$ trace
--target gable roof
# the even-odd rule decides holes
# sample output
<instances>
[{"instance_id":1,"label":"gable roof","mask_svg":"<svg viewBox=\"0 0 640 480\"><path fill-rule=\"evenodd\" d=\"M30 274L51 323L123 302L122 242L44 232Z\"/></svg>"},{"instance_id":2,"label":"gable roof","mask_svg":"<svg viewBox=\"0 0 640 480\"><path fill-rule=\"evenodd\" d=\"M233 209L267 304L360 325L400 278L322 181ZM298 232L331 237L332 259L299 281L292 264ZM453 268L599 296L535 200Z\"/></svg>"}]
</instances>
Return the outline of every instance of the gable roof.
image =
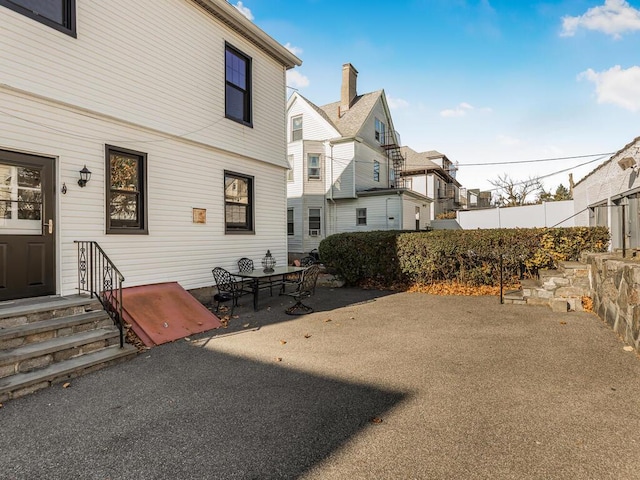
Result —
<instances>
[{"instance_id":1,"label":"gable roof","mask_svg":"<svg viewBox=\"0 0 640 480\"><path fill-rule=\"evenodd\" d=\"M405 167L407 170L424 168L424 169L441 168L440 166L431 160L431 158L440 158L445 156L436 151L417 152L409 147L405 146L400 148L405 159ZM431 155L435 152L436 155Z\"/></svg>"},{"instance_id":2,"label":"gable roof","mask_svg":"<svg viewBox=\"0 0 640 480\"><path fill-rule=\"evenodd\" d=\"M226 0L191 0L207 12L259 48L271 57L289 69L302 64L301 60L248 19Z\"/></svg>"},{"instance_id":3,"label":"gable roof","mask_svg":"<svg viewBox=\"0 0 640 480\"><path fill-rule=\"evenodd\" d=\"M361 95L355 97L351 106L348 110L339 115L340 101L335 102L319 107L324 113L331 123L344 137L354 137L361 129L377 102L383 95L383 89L377 91L368 93Z\"/></svg>"},{"instance_id":4,"label":"gable roof","mask_svg":"<svg viewBox=\"0 0 640 480\"><path fill-rule=\"evenodd\" d=\"M596 167L577 182L574 184L574 188L581 183L594 174L606 165L612 162L613 159L623 153L630 148L635 144L640 141L640 136L635 138L630 142L611 156L608 160L606 160L601 164Z\"/></svg>"}]
</instances>

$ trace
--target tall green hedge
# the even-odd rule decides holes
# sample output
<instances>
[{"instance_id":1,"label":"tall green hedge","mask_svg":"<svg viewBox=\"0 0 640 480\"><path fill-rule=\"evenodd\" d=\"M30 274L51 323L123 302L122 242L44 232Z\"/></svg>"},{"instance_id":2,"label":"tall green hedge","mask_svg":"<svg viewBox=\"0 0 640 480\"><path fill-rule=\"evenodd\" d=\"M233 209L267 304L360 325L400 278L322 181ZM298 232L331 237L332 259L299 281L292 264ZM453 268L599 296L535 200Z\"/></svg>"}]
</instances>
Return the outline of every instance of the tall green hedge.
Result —
<instances>
[{"instance_id":1,"label":"tall green hedge","mask_svg":"<svg viewBox=\"0 0 640 480\"><path fill-rule=\"evenodd\" d=\"M574 227L567 228L460 230L453 231L411 232L388 231L356 232L332 235L321 242L319 252L323 262L333 267L350 285L369 280L388 285L405 282L426 282L453 280L472 285L496 285L499 281L499 261L503 261L503 271L507 278L519 275L522 269L531 273L540 268L555 268L560 260L577 260L582 251L606 251L610 239L607 227Z\"/></svg>"}]
</instances>

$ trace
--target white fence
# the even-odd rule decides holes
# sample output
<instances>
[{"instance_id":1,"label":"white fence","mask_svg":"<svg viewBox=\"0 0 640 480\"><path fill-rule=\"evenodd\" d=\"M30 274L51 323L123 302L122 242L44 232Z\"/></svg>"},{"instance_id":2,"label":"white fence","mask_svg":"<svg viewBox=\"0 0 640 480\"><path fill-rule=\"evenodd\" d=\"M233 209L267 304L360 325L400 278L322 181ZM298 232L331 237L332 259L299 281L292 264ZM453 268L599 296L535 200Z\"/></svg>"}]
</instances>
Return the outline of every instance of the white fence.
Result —
<instances>
[{"instance_id":1,"label":"white fence","mask_svg":"<svg viewBox=\"0 0 640 480\"><path fill-rule=\"evenodd\" d=\"M478 210L461 210L457 212L457 221L461 228L466 230L473 229L507 228L569 227L576 226L574 215L574 203L572 199L566 201L544 202L540 204L514 207L500 207Z\"/></svg>"}]
</instances>

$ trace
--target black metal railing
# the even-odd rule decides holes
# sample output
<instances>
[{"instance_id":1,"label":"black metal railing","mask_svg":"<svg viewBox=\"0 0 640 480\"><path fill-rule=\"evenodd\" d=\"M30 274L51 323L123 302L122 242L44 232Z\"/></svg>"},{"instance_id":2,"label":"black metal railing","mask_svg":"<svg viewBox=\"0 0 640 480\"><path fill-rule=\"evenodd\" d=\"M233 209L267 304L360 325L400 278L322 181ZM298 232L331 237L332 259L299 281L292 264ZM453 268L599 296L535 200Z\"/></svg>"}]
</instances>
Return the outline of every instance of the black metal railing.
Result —
<instances>
[{"instance_id":1,"label":"black metal railing","mask_svg":"<svg viewBox=\"0 0 640 480\"><path fill-rule=\"evenodd\" d=\"M99 300L105 310L119 328L120 336L120 347L124 347L124 324L122 312L122 288L124 277L98 244L94 241L74 241L77 245L78 267L78 293L88 293Z\"/></svg>"}]
</instances>

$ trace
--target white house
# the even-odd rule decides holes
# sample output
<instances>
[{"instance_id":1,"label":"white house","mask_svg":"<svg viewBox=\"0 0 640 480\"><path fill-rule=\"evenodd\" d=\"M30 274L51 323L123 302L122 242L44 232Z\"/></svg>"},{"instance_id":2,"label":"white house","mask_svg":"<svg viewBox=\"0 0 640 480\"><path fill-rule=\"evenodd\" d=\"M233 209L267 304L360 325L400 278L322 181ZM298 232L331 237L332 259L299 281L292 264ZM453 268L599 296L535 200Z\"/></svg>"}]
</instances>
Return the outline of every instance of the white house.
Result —
<instances>
[{"instance_id":1,"label":"white house","mask_svg":"<svg viewBox=\"0 0 640 480\"><path fill-rule=\"evenodd\" d=\"M211 285L213 266L232 268L239 257L261 258L268 248L280 263L286 261L286 146L285 133L286 71L302 62L223 0L190 0L152 1L0 0L0 300L75 293L79 277L75 240L96 240L124 275L128 286L175 280L188 289ZM92 173L86 184L79 183L81 170Z\"/></svg>"},{"instance_id":2,"label":"white house","mask_svg":"<svg viewBox=\"0 0 640 480\"><path fill-rule=\"evenodd\" d=\"M320 107L296 92L289 99L287 109L288 162L290 166L287 189L287 222L290 253L294 255L306 252L317 247L323 238L336 233L356 231L407 229L422 229L429 225L429 198L425 195L403 188L401 174L404 162L400 149L400 139L394 128L384 90L357 95L357 70L350 64L344 64L342 72L341 96L339 101Z\"/></svg>"},{"instance_id":3,"label":"white house","mask_svg":"<svg viewBox=\"0 0 640 480\"><path fill-rule=\"evenodd\" d=\"M611 249L618 249L627 248L636 249L640 248L640 137L637 137L587 175L573 186L574 207L577 225L607 226L611 234Z\"/></svg>"},{"instance_id":4,"label":"white house","mask_svg":"<svg viewBox=\"0 0 640 480\"><path fill-rule=\"evenodd\" d=\"M455 178L457 168L445 155L437 151L417 152L406 146L402 146L402 153L405 158L405 166L402 176L407 188L420 193L433 199L430 211L430 217L433 221L441 214L455 211L462 208L466 208L467 204L466 192L461 188L461 184Z\"/></svg>"}]
</instances>

